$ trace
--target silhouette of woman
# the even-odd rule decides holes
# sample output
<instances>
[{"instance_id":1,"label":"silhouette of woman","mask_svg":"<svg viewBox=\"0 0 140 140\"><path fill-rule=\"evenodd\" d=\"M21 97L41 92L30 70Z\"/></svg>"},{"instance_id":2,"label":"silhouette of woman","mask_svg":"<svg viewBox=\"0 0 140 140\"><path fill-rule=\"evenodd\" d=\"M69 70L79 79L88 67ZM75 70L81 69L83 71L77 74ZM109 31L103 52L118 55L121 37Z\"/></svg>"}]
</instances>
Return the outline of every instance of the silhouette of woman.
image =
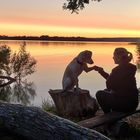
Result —
<instances>
[{"instance_id":1,"label":"silhouette of woman","mask_svg":"<svg viewBox=\"0 0 140 140\"><path fill-rule=\"evenodd\" d=\"M16 81L16 79L6 76L0 76L0 79L7 79L8 81L8 82L1 84L0 83L0 87L3 87L8 85Z\"/></svg>"},{"instance_id":2,"label":"silhouette of woman","mask_svg":"<svg viewBox=\"0 0 140 140\"><path fill-rule=\"evenodd\" d=\"M125 48L117 48L114 50L114 54L113 58L116 65L117 64L119 65L114 68L113 68L111 73L110 75L103 70L103 68L96 66L95 66L94 70L99 72L106 80L106 85L107 89L98 91L96 94L96 97L99 104L104 112L105 113L112 112L110 111L129 112L133 111L137 108L138 104L138 90L137 90L135 77L136 69L137 69L135 65L130 63L133 57L132 53L127 51Z\"/></svg>"}]
</instances>

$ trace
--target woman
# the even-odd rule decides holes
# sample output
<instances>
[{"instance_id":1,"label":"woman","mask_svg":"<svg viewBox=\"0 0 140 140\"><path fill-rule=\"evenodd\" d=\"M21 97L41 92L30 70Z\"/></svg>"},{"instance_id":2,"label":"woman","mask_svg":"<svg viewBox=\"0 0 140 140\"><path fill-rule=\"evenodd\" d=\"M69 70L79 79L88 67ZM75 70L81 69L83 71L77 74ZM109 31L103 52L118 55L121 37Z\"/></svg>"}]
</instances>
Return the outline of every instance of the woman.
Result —
<instances>
[{"instance_id":1,"label":"woman","mask_svg":"<svg viewBox=\"0 0 140 140\"><path fill-rule=\"evenodd\" d=\"M98 71L106 80L106 85L107 89L99 91L96 93L96 97L99 104L104 112L105 113L107 113L114 110L114 111L125 112L129 112L133 111L137 108L138 104L138 90L137 90L135 77L136 69L137 69L135 65L130 63L130 62L132 59L133 58L132 53L128 52L125 48L116 48L114 52L114 56L113 57L115 64L118 64L112 71L110 75L103 70L103 68L96 66L95 66L94 70Z\"/></svg>"}]
</instances>

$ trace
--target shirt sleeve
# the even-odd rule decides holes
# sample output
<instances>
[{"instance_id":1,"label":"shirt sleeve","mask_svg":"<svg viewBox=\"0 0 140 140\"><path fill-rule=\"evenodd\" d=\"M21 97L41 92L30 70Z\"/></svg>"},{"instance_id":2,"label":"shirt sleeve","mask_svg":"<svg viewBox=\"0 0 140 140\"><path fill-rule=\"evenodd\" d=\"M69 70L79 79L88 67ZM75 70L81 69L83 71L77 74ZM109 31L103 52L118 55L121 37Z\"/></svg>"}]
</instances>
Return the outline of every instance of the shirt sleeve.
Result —
<instances>
[{"instance_id":1,"label":"shirt sleeve","mask_svg":"<svg viewBox=\"0 0 140 140\"><path fill-rule=\"evenodd\" d=\"M109 74L103 70L98 72L100 73L100 75L107 80L107 79L109 76Z\"/></svg>"}]
</instances>

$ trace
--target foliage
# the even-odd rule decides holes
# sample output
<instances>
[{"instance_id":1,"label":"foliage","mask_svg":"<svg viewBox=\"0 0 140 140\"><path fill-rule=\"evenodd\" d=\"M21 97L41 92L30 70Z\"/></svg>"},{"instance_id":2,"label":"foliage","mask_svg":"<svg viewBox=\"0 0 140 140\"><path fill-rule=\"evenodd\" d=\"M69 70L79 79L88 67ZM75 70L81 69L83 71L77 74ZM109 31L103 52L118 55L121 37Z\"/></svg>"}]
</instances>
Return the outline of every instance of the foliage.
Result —
<instances>
[{"instance_id":1,"label":"foliage","mask_svg":"<svg viewBox=\"0 0 140 140\"><path fill-rule=\"evenodd\" d=\"M85 119L88 119L84 117L80 118L82 117L70 117L66 115L64 116L63 114L63 116L59 114L52 100L50 101L48 98L47 100L43 99L42 102L42 106L41 107L43 110L51 113L64 118L72 121L76 123Z\"/></svg>"},{"instance_id":2,"label":"foliage","mask_svg":"<svg viewBox=\"0 0 140 140\"><path fill-rule=\"evenodd\" d=\"M33 82L28 82L27 80L23 80L25 81L21 81L19 84L18 82L14 83L12 87L10 85L3 88L0 88L0 100L2 100L8 102L20 103L24 105L29 105L36 95L36 93Z\"/></svg>"},{"instance_id":3,"label":"foliage","mask_svg":"<svg viewBox=\"0 0 140 140\"><path fill-rule=\"evenodd\" d=\"M55 105L50 101L47 99L48 100L43 99L42 104L42 109L48 112L50 112L54 114L57 114L58 116Z\"/></svg>"},{"instance_id":4,"label":"foliage","mask_svg":"<svg viewBox=\"0 0 140 140\"><path fill-rule=\"evenodd\" d=\"M27 52L25 47L27 43L23 43L20 47L19 51L12 53L11 49L10 47L6 45L0 46L0 75L9 76L16 78L16 82L11 86L12 85L9 85L3 88L0 88L0 100L3 100L9 102L17 102L26 105L30 104L31 100L33 100L36 94L33 82L29 82L25 79L22 78L24 78L29 75L30 75L35 72L35 69L37 61ZM6 81L4 80L0 80L0 83L4 83Z\"/></svg>"},{"instance_id":5,"label":"foliage","mask_svg":"<svg viewBox=\"0 0 140 140\"><path fill-rule=\"evenodd\" d=\"M72 11L72 14L73 12L78 13L79 9L82 10L85 6L85 4L89 4L89 0L67 0L67 1L65 4L64 2L63 9L67 10L67 9L71 11ZM96 1L100 2L102 0L93 0L91 1Z\"/></svg>"},{"instance_id":6,"label":"foliage","mask_svg":"<svg viewBox=\"0 0 140 140\"><path fill-rule=\"evenodd\" d=\"M20 83L18 83L14 84L13 88L12 88L13 90L11 98L12 103L13 102L17 102L25 105L29 105L32 99L33 101L35 96L36 96L36 92L34 87L34 83L33 82L29 82L26 80L25 80Z\"/></svg>"},{"instance_id":7,"label":"foliage","mask_svg":"<svg viewBox=\"0 0 140 140\"><path fill-rule=\"evenodd\" d=\"M10 102L12 94L12 90L10 89L13 89L9 86L4 87L6 88L0 88L0 100L7 101L5 102Z\"/></svg>"},{"instance_id":8,"label":"foliage","mask_svg":"<svg viewBox=\"0 0 140 140\"><path fill-rule=\"evenodd\" d=\"M10 59L11 55L11 51L10 47L9 47L5 45L4 45L0 47L0 74L5 74L12 75L10 74L11 68L12 67L8 64L12 63L10 62L11 60Z\"/></svg>"},{"instance_id":9,"label":"foliage","mask_svg":"<svg viewBox=\"0 0 140 140\"><path fill-rule=\"evenodd\" d=\"M140 43L137 43L136 46L136 50L137 58L136 62L138 70L140 71Z\"/></svg>"},{"instance_id":10,"label":"foliage","mask_svg":"<svg viewBox=\"0 0 140 140\"><path fill-rule=\"evenodd\" d=\"M4 45L0 47L0 73L4 75L13 76L19 81L20 81L22 77L23 78L35 72L36 60L30 56L30 54L26 52L26 47L25 49L26 44L24 42L21 46L19 51L12 54L12 52L9 46Z\"/></svg>"}]
</instances>

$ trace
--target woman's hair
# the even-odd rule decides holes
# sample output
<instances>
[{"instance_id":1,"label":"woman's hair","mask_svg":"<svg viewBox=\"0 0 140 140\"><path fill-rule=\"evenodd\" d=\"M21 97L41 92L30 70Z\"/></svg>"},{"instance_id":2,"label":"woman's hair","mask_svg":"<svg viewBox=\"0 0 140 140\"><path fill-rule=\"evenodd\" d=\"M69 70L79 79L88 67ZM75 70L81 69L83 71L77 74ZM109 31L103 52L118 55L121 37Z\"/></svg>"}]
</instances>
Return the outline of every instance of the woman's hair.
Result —
<instances>
[{"instance_id":1,"label":"woman's hair","mask_svg":"<svg viewBox=\"0 0 140 140\"><path fill-rule=\"evenodd\" d=\"M114 51L114 55L122 59L123 60L128 61L126 62L130 62L133 58L133 56L131 52L127 51L127 49L123 48L116 48Z\"/></svg>"}]
</instances>

